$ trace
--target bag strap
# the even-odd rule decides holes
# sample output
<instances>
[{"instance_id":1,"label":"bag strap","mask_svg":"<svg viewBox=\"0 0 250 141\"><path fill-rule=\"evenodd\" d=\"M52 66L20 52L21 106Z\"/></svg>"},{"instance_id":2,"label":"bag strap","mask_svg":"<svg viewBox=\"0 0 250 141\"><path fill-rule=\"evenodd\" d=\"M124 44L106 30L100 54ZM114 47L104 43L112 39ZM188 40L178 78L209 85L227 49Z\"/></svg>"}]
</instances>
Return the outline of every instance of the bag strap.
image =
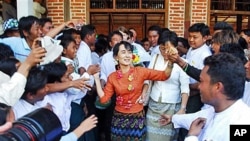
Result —
<instances>
[{"instance_id":1,"label":"bag strap","mask_svg":"<svg viewBox=\"0 0 250 141\"><path fill-rule=\"evenodd\" d=\"M157 55L154 62L153 67L154 70L155 66L155 65L157 61L159 54L157 54ZM154 81L152 81L152 84L151 87L154 83Z\"/></svg>"},{"instance_id":2,"label":"bag strap","mask_svg":"<svg viewBox=\"0 0 250 141\"><path fill-rule=\"evenodd\" d=\"M158 53L156 57L153 65L153 70L155 67L155 65L159 55Z\"/></svg>"}]
</instances>

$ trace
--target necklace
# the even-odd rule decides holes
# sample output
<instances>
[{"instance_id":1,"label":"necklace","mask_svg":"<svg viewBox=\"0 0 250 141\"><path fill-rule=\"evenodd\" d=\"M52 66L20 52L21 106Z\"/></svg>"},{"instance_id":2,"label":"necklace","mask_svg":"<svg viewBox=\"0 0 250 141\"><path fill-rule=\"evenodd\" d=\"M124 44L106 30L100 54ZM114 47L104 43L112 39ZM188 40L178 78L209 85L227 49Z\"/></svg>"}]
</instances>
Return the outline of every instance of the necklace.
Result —
<instances>
[{"instance_id":1,"label":"necklace","mask_svg":"<svg viewBox=\"0 0 250 141\"><path fill-rule=\"evenodd\" d=\"M132 106L132 100L131 102L132 95L130 94L129 93L128 98L126 102L123 96L119 96L116 98L117 102L118 105L122 106L126 109L130 109ZM133 92L134 90L133 82L134 78L134 76L133 69L130 69L128 74L128 78L127 79L129 82L127 89L128 91ZM122 72L121 70L117 70L117 78L120 79L123 77Z\"/></svg>"}]
</instances>

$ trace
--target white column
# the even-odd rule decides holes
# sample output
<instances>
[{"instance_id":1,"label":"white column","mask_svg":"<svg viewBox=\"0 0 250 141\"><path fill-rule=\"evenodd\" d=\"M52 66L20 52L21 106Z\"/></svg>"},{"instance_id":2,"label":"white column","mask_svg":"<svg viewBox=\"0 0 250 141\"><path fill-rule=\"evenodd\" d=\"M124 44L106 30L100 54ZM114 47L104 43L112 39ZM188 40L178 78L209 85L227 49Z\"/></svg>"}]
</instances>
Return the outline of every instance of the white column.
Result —
<instances>
[{"instance_id":1,"label":"white column","mask_svg":"<svg viewBox=\"0 0 250 141\"><path fill-rule=\"evenodd\" d=\"M26 16L33 15L33 0L17 0L17 15L18 21L21 17Z\"/></svg>"}]
</instances>

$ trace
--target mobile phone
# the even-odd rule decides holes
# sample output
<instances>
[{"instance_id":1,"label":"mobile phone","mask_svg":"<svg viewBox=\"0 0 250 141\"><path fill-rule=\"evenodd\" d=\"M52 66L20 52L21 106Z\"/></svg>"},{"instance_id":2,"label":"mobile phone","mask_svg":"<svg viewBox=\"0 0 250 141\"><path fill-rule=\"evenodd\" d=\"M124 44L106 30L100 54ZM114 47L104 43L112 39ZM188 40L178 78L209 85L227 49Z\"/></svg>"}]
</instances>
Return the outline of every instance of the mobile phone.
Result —
<instances>
[{"instance_id":1,"label":"mobile phone","mask_svg":"<svg viewBox=\"0 0 250 141\"><path fill-rule=\"evenodd\" d=\"M36 43L39 47L42 47L42 44L40 40L37 40Z\"/></svg>"}]
</instances>

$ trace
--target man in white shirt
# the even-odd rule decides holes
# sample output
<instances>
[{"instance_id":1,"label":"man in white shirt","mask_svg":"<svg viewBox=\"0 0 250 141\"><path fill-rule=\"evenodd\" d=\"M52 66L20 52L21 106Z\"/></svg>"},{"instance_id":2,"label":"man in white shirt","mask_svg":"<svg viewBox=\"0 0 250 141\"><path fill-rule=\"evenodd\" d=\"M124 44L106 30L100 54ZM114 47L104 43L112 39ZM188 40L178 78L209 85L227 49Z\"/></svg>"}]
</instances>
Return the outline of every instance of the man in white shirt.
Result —
<instances>
[{"instance_id":1,"label":"man in white shirt","mask_svg":"<svg viewBox=\"0 0 250 141\"><path fill-rule=\"evenodd\" d=\"M152 56L154 56L156 54L160 54L159 46L158 44L158 40L162 31L161 27L157 25L153 25L149 27L148 30L148 39L151 45L150 50L151 57Z\"/></svg>"},{"instance_id":2,"label":"man in white shirt","mask_svg":"<svg viewBox=\"0 0 250 141\"><path fill-rule=\"evenodd\" d=\"M17 119L25 115L40 107L35 104L38 101L43 100L48 91L48 87L46 86L47 82L47 75L44 70L40 70L40 68L33 68L29 73L29 77L28 75L27 82L25 88L25 90L21 98L13 107L14 115L15 115L15 119Z\"/></svg>"},{"instance_id":3,"label":"man in white shirt","mask_svg":"<svg viewBox=\"0 0 250 141\"><path fill-rule=\"evenodd\" d=\"M95 44L96 36L96 32L95 27L89 24L90 25L86 25L82 26L81 33L81 40L82 40L79 47L77 51L77 56L79 63L80 74L83 74L83 71L86 71L89 66L92 65L91 53L90 46L93 46ZM83 68L84 70L82 70L80 69Z\"/></svg>"},{"instance_id":4,"label":"man in white shirt","mask_svg":"<svg viewBox=\"0 0 250 141\"><path fill-rule=\"evenodd\" d=\"M230 125L235 124L250 124L249 117L250 119L250 109L241 99L243 95L245 83L245 76L246 74L243 65L239 59L229 54L225 53L221 53L219 54L210 56L206 58L204 62L205 66L202 71L200 77L201 83L200 81L199 87L201 94L201 99L203 103L211 105L212 106L191 114L175 115L171 116L163 115L159 122L163 125L171 121L172 121L175 127L178 128L182 127L187 129L191 129L188 135L185 140L188 141L209 140L222 141L229 141L230 133ZM192 127L190 127L193 121ZM234 79L237 78L237 81ZM195 121L193 120L198 119Z\"/></svg>"}]
</instances>

